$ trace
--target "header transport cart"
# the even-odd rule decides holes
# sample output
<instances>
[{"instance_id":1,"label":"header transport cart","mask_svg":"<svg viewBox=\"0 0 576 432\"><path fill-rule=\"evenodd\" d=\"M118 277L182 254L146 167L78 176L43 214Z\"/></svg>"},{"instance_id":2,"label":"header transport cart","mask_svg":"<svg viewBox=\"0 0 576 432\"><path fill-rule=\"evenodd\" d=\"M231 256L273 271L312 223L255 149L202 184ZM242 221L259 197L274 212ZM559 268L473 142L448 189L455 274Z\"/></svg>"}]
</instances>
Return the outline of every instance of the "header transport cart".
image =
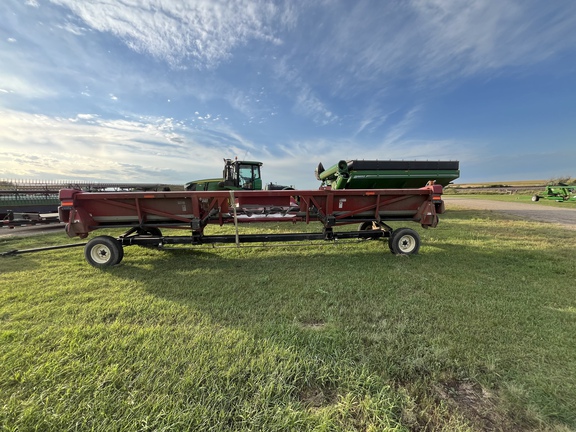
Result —
<instances>
[{"instance_id":1,"label":"header transport cart","mask_svg":"<svg viewBox=\"0 0 576 432\"><path fill-rule=\"evenodd\" d=\"M371 239L386 240L392 253L405 255L416 254L420 247L420 238L417 232L409 228L393 228L387 224L393 221L409 221L418 223L425 228L438 226L438 214L444 213L443 186L459 176L459 163L455 161L342 161L325 171L320 164L316 172L318 180L322 182L319 190L294 190L292 186L283 186L271 183L263 191L260 175L261 162L230 160L226 159L223 178L193 181L186 184L183 190L171 190L167 187L129 184L100 184L97 191L70 185L59 190L58 220L64 223L69 237L87 238L91 232L100 229L118 228L127 230L116 238L106 235L97 236L87 242L2 252L0 256L4 256L81 246L85 246L85 259L96 268L119 264L124 257L124 247L134 245L161 247L165 245L188 244L192 245L234 243L238 246L243 243L283 242L308 240ZM239 225L254 222L320 223L322 229L318 232L289 232L274 234L239 234ZM207 235L204 231L207 225L229 225L235 226L235 235ZM165 229L189 230L188 235L162 235ZM358 230L346 231L333 228L359 223Z\"/></svg>"},{"instance_id":2,"label":"header transport cart","mask_svg":"<svg viewBox=\"0 0 576 432\"><path fill-rule=\"evenodd\" d=\"M103 228L127 228L126 232L117 238L109 236L96 236L85 245L85 258L93 267L106 267L118 264L124 257L123 247L131 245L158 246L174 244L190 244L195 245L221 243L282 242L303 240L374 239L386 238L393 254L416 254L420 246L420 238L416 231L409 228L392 229L386 222L393 221L413 221L425 228L438 226L438 215L444 212L441 185L431 184L422 188L411 189L301 190L247 191L239 190L219 191L147 192L86 192L70 189L60 190L59 220L66 223L67 236L86 238L90 232ZM320 222L323 230L317 233L238 234L239 224L252 222L282 222L301 223ZM204 235L204 228L210 224L233 224L237 230L232 235ZM162 229L188 229L190 234L183 236L163 236ZM360 229L353 231L333 231L334 227L348 224L360 224Z\"/></svg>"}]
</instances>

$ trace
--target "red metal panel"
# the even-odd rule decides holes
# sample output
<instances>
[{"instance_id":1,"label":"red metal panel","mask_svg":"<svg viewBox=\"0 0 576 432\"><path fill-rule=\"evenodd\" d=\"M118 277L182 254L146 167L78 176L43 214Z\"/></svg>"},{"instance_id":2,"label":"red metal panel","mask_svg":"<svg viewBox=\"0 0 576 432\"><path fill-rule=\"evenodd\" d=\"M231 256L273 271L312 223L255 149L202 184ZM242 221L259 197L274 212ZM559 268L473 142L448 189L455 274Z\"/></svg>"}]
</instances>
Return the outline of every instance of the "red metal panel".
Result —
<instances>
[{"instance_id":1,"label":"red metal panel","mask_svg":"<svg viewBox=\"0 0 576 432\"><path fill-rule=\"evenodd\" d=\"M251 194L246 196L239 196L237 199L239 207L250 206L267 206L286 207L290 206L290 196L279 196L275 195L269 196L264 196Z\"/></svg>"},{"instance_id":2,"label":"red metal panel","mask_svg":"<svg viewBox=\"0 0 576 432\"><path fill-rule=\"evenodd\" d=\"M60 210L64 221L74 225L67 231L72 235L85 236L90 231L99 227L119 225L125 226L154 225L192 227L200 230L207 224L233 223L230 205L235 205L239 223L254 222L303 221L308 222L321 220L339 224L352 223L355 219L392 220L402 220L411 219L424 225L435 226L438 222L436 207L441 208L437 198L442 192L441 186L435 185L419 189L353 190L327 190L237 191L190 191L168 192L100 192L95 193L70 190L62 190L59 195L63 205ZM235 203L230 203L233 196Z\"/></svg>"}]
</instances>

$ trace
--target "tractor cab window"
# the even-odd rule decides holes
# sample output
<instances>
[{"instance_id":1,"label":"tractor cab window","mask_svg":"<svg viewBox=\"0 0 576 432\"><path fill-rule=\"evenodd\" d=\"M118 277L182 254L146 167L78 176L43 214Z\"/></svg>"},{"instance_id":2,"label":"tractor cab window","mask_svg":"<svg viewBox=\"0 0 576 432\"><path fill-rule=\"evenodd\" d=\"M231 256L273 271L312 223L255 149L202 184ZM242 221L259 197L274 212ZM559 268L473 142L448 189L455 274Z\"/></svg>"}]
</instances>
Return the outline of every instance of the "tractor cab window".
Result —
<instances>
[{"instance_id":1,"label":"tractor cab window","mask_svg":"<svg viewBox=\"0 0 576 432\"><path fill-rule=\"evenodd\" d=\"M249 190L257 189L257 184L261 183L260 176L260 167L257 165L239 165L238 169L239 183L239 187L243 189L251 189Z\"/></svg>"}]
</instances>

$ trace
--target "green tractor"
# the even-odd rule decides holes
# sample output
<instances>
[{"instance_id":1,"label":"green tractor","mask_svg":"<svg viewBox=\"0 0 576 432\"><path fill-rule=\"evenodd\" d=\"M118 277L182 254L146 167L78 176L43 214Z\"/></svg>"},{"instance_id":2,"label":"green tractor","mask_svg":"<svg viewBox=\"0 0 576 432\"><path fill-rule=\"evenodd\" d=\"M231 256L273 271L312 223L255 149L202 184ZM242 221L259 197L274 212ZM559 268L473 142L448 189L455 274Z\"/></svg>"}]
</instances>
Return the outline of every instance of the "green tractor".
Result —
<instances>
[{"instance_id":1,"label":"green tractor","mask_svg":"<svg viewBox=\"0 0 576 432\"><path fill-rule=\"evenodd\" d=\"M263 188L260 166L264 163L256 161L241 161L228 159L224 159L225 164L223 174L223 178L219 178L196 180L185 184L184 189L190 191L208 191L231 190L293 190L294 186L286 186L273 183L270 183Z\"/></svg>"},{"instance_id":2,"label":"green tractor","mask_svg":"<svg viewBox=\"0 0 576 432\"><path fill-rule=\"evenodd\" d=\"M576 185L567 185L563 183L559 183L558 185L550 185L546 186L546 191L544 196L540 196L537 194L533 195L532 201L536 202L543 198L559 202L570 201L576 201Z\"/></svg>"},{"instance_id":3,"label":"green tractor","mask_svg":"<svg viewBox=\"0 0 576 432\"><path fill-rule=\"evenodd\" d=\"M185 184L185 190L192 191L206 191L229 190L262 190L262 182L260 168L263 162L251 161L241 161L228 159L224 159L225 166L223 172L223 178L197 180Z\"/></svg>"}]
</instances>

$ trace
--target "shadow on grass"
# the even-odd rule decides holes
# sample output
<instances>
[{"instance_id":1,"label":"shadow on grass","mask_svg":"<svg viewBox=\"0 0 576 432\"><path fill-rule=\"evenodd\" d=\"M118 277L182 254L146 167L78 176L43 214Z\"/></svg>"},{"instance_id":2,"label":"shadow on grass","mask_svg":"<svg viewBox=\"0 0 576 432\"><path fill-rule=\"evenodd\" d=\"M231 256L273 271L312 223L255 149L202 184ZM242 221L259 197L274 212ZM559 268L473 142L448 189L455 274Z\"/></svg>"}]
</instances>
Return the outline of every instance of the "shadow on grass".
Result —
<instances>
[{"instance_id":1,"label":"shadow on grass","mask_svg":"<svg viewBox=\"0 0 576 432\"><path fill-rule=\"evenodd\" d=\"M360 370L353 380L377 383L366 391L374 396L388 384L396 388L398 398L403 404L395 419L414 429L444 425L439 400L462 404L475 400L474 410L458 411L485 429L514 430L556 422L572 427L576 425L572 403L576 398L576 369L572 339L576 329L572 314L557 312L575 307L573 244L557 235L557 231L544 225L518 222L476 212L450 212L436 230L422 230L423 247L419 256L393 256L382 241L351 242L328 246L263 248L191 249L167 249L127 248L122 265L100 272L86 267L79 256L74 259L79 273L66 268L68 276L85 282L84 291L70 287L70 295L85 294L76 300L86 302L89 295L98 298L92 290L114 303L85 317L87 323L125 323L131 332L144 324L165 332L168 340L181 334L181 328L207 327L205 342L211 344L212 338L248 336L258 346L275 347L304 359L295 374L278 377L297 387L292 393L300 402L315 409L338 404L339 398L358 396L346 391L352 379L343 374ZM211 358L210 346L193 346ZM507 414L497 419L489 416L491 411ZM478 398L485 392L498 397ZM143 301L131 303L135 296L141 296Z\"/></svg>"},{"instance_id":2,"label":"shadow on grass","mask_svg":"<svg viewBox=\"0 0 576 432\"><path fill-rule=\"evenodd\" d=\"M0 275L4 274L8 274L14 272L28 271L36 269L40 266L34 259L29 256L17 255L8 255L4 256L0 256Z\"/></svg>"},{"instance_id":3,"label":"shadow on grass","mask_svg":"<svg viewBox=\"0 0 576 432\"><path fill-rule=\"evenodd\" d=\"M361 365L390 383L431 393L443 382L480 382L503 398L479 408L470 420L478 421L498 404L500 427L542 425L541 420L576 426L576 414L570 401L576 400L576 367L571 360L575 353L571 342L576 326L571 314L558 314L557 309L576 306L576 298L572 288L575 272L569 243L548 244L556 230L544 224L529 224L528 229L493 215L483 219L470 220L470 212L458 210L445 219L449 228L423 232L423 248L420 255L407 257L390 255L387 245L379 241L360 242L333 247L224 249L150 251L133 257L127 251L125 264L111 270L115 275L142 282L149 293L208 315L217 324L238 329L324 361ZM537 413L527 413L528 406Z\"/></svg>"}]
</instances>

